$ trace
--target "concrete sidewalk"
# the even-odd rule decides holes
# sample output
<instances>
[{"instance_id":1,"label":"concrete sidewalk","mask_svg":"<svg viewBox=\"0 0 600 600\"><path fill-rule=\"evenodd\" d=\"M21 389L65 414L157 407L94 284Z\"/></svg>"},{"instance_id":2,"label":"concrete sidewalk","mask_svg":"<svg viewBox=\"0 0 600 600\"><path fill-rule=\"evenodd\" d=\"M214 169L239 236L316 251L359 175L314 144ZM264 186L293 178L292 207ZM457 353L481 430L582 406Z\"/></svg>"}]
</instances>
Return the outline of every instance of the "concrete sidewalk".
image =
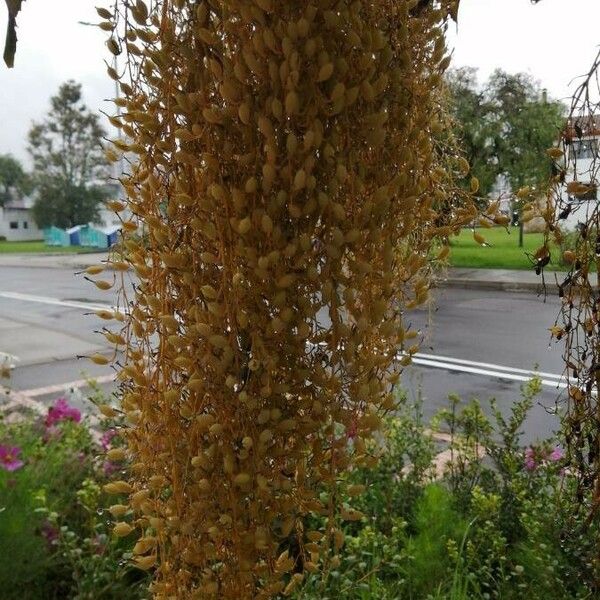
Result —
<instances>
[{"instance_id":1,"label":"concrete sidewalk","mask_svg":"<svg viewBox=\"0 0 600 600\"><path fill-rule=\"evenodd\" d=\"M541 276L536 275L533 270L450 268L436 276L435 287L457 287L467 289L498 290L539 293L543 291ZM79 270L106 260L108 252L69 254L0 254L0 267L19 267L54 268ZM545 279L547 291L551 292L556 286L555 274L551 272L546 272Z\"/></svg>"},{"instance_id":2,"label":"concrete sidewalk","mask_svg":"<svg viewBox=\"0 0 600 600\"><path fill-rule=\"evenodd\" d=\"M468 289L498 290L517 292L543 293L543 281L541 276L536 275L533 270L483 269L461 268L450 268L444 273L437 275L435 283L436 287L448 287ZM565 275L560 272L556 273L548 271L543 275L547 293L551 293L556 290L556 280L560 281Z\"/></svg>"},{"instance_id":3,"label":"concrete sidewalk","mask_svg":"<svg viewBox=\"0 0 600 600\"><path fill-rule=\"evenodd\" d=\"M71 269L76 270L85 268L91 265L99 263L107 258L108 252L101 252L74 254L39 254L31 253L15 254L10 253L4 254L0 254L0 267L39 268L52 268Z\"/></svg>"}]
</instances>

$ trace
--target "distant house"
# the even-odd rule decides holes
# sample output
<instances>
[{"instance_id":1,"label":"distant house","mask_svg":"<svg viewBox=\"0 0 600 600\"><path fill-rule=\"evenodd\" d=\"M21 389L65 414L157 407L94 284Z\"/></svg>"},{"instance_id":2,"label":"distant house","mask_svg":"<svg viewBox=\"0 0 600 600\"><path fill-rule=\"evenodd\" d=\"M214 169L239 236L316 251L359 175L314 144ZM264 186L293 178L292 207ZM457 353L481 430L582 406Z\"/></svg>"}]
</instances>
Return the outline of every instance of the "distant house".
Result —
<instances>
[{"instance_id":1,"label":"distant house","mask_svg":"<svg viewBox=\"0 0 600 600\"><path fill-rule=\"evenodd\" d=\"M570 207L567 217L562 221L565 229L573 229L580 223L586 222L588 217L596 208L598 204L598 171L600 171L600 116L582 116L569 119L563 133L563 139L566 149L566 162L567 172L562 192L562 198L563 208ZM567 188L569 183L577 181L589 187L586 194L570 195Z\"/></svg>"},{"instance_id":2,"label":"distant house","mask_svg":"<svg viewBox=\"0 0 600 600\"><path fill-rule=\"evenodd\" d=\"M5 203L3 207L0 207L0 239L3 238L9 241L22 241L41 240L43 237L43 233L37 226L33 218L32 209L34 201L30 198L25 196L20 198L14 198Z\"/></svg>"},{"instance_id":3,"label":"distant house","mask_svg":"<svg viewBox=\"0 0 600 600\"><path fill-rule=\"evenodd\" d=\"M81 246L88 247L101 247L102 242L102 238L105 237L99 229L99 228L93 225L89 224L81 226L79 236Z\"/></svg>"}]
</instances>

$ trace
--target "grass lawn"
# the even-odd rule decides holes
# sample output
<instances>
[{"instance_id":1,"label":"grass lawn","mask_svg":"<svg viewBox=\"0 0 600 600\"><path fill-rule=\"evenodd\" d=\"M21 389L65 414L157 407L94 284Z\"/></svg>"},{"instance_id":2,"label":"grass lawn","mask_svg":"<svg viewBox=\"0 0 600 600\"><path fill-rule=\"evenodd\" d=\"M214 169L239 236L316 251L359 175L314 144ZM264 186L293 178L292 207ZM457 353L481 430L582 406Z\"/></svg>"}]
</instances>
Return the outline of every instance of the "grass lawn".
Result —
<instances>
[{"instance_id":1,"label":"grass lawn","mask_svg":"<svg viewBox=\"0 0 600 600\"><path fill-rule=\"evenodd\" d=\"M524 248L518 248L519 232L517 227L510 227L507 232L504 228L496 227L491 229L476 229L490 245L489 247L480 246L473 238L473 233L471 229L463 229L458 237L452 237L450 241L451 246L450 263L455 267L519 269L533 269L531 260L527 257L526 253L533 255L543 242L543 234L533 233L524 234ZM559 251L555 246L551 249L552 261L545 269L552 270L566 270L558 261Z\"/></svg>"},{"instance_id":2,"label":"grass lawn","mask_svg":"<svg viewBox=\"0 0 600 600\"><path fill-rule=\"evenodd\" d=\"M7 253L79 253L91 250L76 246L74 247L70 246L68 247L46 246L43 240L38 241L0 241L0 254Z\"/></svg>"}]
</instances>

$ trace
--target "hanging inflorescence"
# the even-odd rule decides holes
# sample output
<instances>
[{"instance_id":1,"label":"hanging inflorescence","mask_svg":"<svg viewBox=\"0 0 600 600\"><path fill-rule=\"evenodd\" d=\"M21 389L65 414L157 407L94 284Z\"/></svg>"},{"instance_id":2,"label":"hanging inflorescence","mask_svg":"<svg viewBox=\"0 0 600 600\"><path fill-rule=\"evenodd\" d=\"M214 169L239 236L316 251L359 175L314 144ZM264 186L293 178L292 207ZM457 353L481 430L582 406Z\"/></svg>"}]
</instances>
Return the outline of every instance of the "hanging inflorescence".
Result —
<instances>
[{"instance_id":1,"label":"hanging inflorescence","mask_svg":"<svg viewBox=\"0 0 600 600\"><path fill-rule=\"evenodd\" d=\"M291 591L307 574L325 568L344 543L340 523L362 517L340 498L361 492L358 486L345 491L341 475L349 466L373 463L366 442L394 406L392 388L416 348L416 333L403 323L403 311L427 301L429 264L434 240L444 240L477 213L453 185L454 177L466 175L465 161L452 152L441 92L442 76L449 62L444 41L445 22L456 13L458 2L303 0L158 0L150 4L118 0L112 10L99 9L111 53L126 56L124 70L107 69L122 91L112 122L123 132L110 155L138 155L122 180L132 218L122 223L126 236L121 261L136 273L135 297L128 300L123 331L107 334L126 348L120 374L131 464L129 480L110 483L107 490L127 498L114 508L117 536L139 532L134 561L142 568L157 568L152 590L157 598L265 598ZM309 528L309 516L319 515L320 528Z\"/></svg>"},{"instance_id":2,"label":"hanging inflorescence","mask_svg":"<svg viewBox=\"0 0 600 600\"><path fill-rule=\"evenodd\" d=\"M600 384L600 213L597 200L600 166L598 140L600 136L600 104L597 99L599 91L597 75L600 64L600 53L587 76L574 95L569 116L558 146L547 151L556 163L548 203L546 249L552 241L566 248L562 258L569 267L567 274L559 280L558 292L561 299L560 315L551 331L553 336L564 343L565 374L567 379L567 408L564 426L569 462L578 482L577 492L579 508L588 513L588 522L599 516L600 502L600 403L598 399ZM570 233L563 225L568 220L579 223ZM565 240L570 238L572 243L565 244Z\"/></svg>"}]
</instances>

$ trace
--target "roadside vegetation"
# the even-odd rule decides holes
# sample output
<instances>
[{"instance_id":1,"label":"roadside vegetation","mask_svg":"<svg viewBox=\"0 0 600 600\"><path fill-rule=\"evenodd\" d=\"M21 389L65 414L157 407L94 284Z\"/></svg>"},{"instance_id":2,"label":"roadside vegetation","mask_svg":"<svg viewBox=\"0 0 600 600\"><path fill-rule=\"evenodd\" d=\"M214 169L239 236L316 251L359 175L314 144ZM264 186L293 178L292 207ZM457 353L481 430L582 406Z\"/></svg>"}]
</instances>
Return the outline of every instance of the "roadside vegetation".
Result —
<instances>
[{"instance_id":1,"label":"roadside vegetation","mask_svg":"<svg viewBox=\"0 0 600 600\"><path fill-rule=\"evenodd\" d=\"M98 251L96 249L84 248L80 246L47 246L42 239L38 241L0 241L0 255L6 253L38 253L42 254L49 253L86 253Z\"/></svg>"},{"instance_id":2,"label":"roadside vegetation","mask_svg":"<svg viewBox=\"0 0 600 600\"><path fill-rule=\"evenodd\" d=\"M386 422L386 439L370 443L369 452L380 458L375 469L353 468L347 476L349 487L358 497L344 497L344 505L351 501L362 516L346 524L338 541L342 552L319 573L306 573L305 585L292 596L298 600L465 600L541 598L553 600L594 598L594 542L599 532L590 530L576 509L574 482L566 471L564 451L554 438L523 447L519 433L541 385L536 379L526 385L507 416L491 404L450 398L448 407L429 424L423 422L419 404L400 396L398 413ZM108 496L103 489L113 473L123 472L119 419L87 417L62 397L44 414L20 412L4 419L0 426L0 553L9 559L0 564L0 583L4 600L69 598L144 599L151 574L132 567L130 512L124 497ZM293 558L297 543L292 533L280 548ZM320 528L322 516L306 517L305 528ZM107 415L112 412L98 394L93 399ZM444 443L433 432L446 432ZM121 524L111 533L113 517ZM439 452L450 462L444 467Z\"/></svg>"},{"instance_id":3,"label":"roadside vegetation","mask_svg":"<svg viewBox=\"0 0 600 600\"><path fill-rule=\"evenodd\" d=\"M524 243L523 247L518 246L519 234L518 228L514 227L505 228L501 227L496 227L491 229L477 228L475 231L484 237L489 246L482 246L473 238L473 230L468 228L463 229L459 236L450 238L451 251L450 256L450 263L451 267L533 270L534 262L530 258L543 243L543 233L528 233L523 235ZM546 270L566 270L567 268L560 260L561 252L554 246L551 250L551 262L547 265Z\"/></svg>"}]
</instances>

